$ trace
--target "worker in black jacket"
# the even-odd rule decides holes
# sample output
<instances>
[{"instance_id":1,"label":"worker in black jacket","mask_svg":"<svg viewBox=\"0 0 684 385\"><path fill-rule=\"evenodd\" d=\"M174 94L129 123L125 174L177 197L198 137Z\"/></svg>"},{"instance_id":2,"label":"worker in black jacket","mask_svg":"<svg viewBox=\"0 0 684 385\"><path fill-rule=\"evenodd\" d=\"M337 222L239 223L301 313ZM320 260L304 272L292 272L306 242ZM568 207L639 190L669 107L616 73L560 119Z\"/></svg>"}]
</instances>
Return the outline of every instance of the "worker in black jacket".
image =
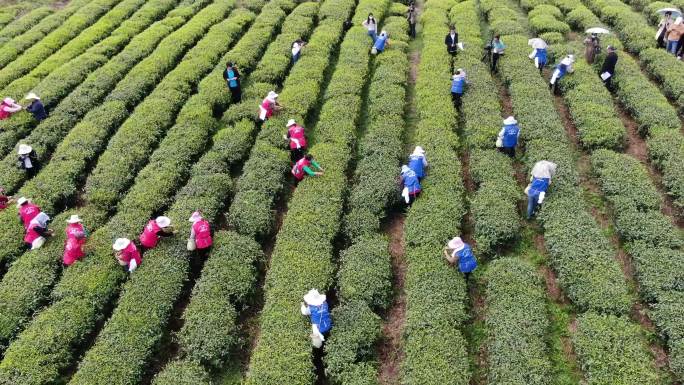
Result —
<instances>
[{"instance_id":1,"label":"worker in black jacket","mask_svg":"<svg viewBox=\"0 0 684 385\"><path fill-rule=\"evenodd\" d=\"M447 48L447 52L452 55L452 56L456 54L458 46L458 34L456 31L455 26L451 25L450 28L449 33L446 35L445 40L445 44Z\"/></svg>"},{"instance_id":2,"label":"worker in black jacket","mask_svg":"<svg viewBox=\"0 0 684 385\"><path fill-rule=\"evenodd\" d=\"M605 85L608 89L612 91L612 79L614 75L615 71L615 67L618 60L616 49L612 46L607 46L607 54L605 59L601 68L600 75Z\"/></svg>"}]
</instances>

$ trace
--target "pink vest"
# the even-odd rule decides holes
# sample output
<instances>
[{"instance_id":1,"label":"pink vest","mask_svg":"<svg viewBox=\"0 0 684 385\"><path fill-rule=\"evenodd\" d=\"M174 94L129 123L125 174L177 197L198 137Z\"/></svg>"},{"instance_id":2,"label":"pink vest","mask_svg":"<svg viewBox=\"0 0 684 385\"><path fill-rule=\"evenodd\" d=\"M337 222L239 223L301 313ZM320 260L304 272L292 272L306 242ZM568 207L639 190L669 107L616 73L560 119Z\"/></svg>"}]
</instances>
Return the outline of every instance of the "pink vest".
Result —
<instances>
[{"instance_id":1,"label":"pink vest","mask_svg":"<svg viewBox=\"0 0 684 385\"><path fill-rule=\"evenodd\" d=\"M212 241L210 225L206 220L203 219L196 222L192 225L193 230L195 234L195 240L197 249L204 249L209 247L212 245Z\"/></svg>"},{"instance_id":2,"label":"pink vest","mask_svg":"<svg viewBox=\"0 0 684 385\"><path fill-rule=\"evenodd\" d=\"M25 243L32 244L32 242L41 237L41 235L37 233L34 229L36 228L34 227L39 227L39 225L34 223L27 228L24 240Z\"/></svg>"},{"instance_id":3,"label":"pink vest","mask_svg":"<svg viewBox=\"0 0 684 385\"><path fill-rule=\"evenodd\" d=\"M10 105L5 103L4 101L0 101L0 120L2 120L6 119L10 117L12 113L7 111L5 111L3 107L10 107Z\"/></svg>"},{"instance_id":4,"label":"pink vest","mask_svg":"<svg viewBox=\"0 0 684 385\"><path fill-rule=\"evenodd\" d=\"M19 214L25 228L27 228L32 219L36 217L40 212L40 208L32 203L27 203L19 207Z\"/></svg>"},{"instance_id":5,"label":"pink vest","mask_svg":"<svg viewBox=\"0 0 684 385\"><path fill-rule=\"evenodd\" d=\"M140 253L137 248L132 241L126 248L122 250L121 255L121 260L125 262L128 266L131 260L135 260L139 267L142 261Z\"/></svg>"},{"instance_id":6,"label":"pink vest","mask_svg":"<svg viewBox=\"0 0 684 385\"><path fill-rule=\"evenodd\" d=\"M273 114L273 103L267 99L264 99L261 105L261 106L265 111L266 109L266 118L270 118Z\"/></svg>"},{"instance_id":7,"label":"pink vest","mask_svg":"<svg viewBox=\"0 0 684 385\"><path fill-rule=\"evenodd\" d=\"M150 220L143 230L139 238L142 245L146 248L150 249L156 247L158 240L158 232L162 230L157 224L155 220Z\"/></svg>"},{"instance_id":8,"label":"pink vest","mask_svg":"<svg viewBox=\"0 0 684 385\"><path fill-rule=\"evenodd\" d=\"M82 258L85 254L82 249L83 242L80 240L72 237L68 237L66 241L64 250L63 259L64 264L68 266L72 264L76 261Z\"/></svg>"},{"instance_id":9,"label":"pink vest","mask_svg":"<svg viewBox=\"0 0 684 385\"><path fill-rule=\"evenodd\" d=\"M296 162L292 169L292 173L295 178L299 181L303 180L304 178L305 173L304 171L304 167L310 166L311 163L305 158L301 158L300 160Z\"/></svg>"},{"instance_id":10,"label":"pink vest","mask_svg":"<svg viewBox=\"0 0 684 385\"><path fill-rule=\"evenodd\" d=\"M293 149L306 148L307 145L304 128L296 124L287 129L289 133L290 139L290 149L295 150Z\"/></svg>"},{"instance_id":11,"label":"pink vest","mask_svg":"<svg viewBox=\"0 0 684 385\"><path fill-rule=\"evenodd\" d=\"M67 239L74 239L80 242L80 243L84 243L85 239L79 235L84 234L84 228L82 224L80 223L74 223L72 224L68 224L65 231L66 231L66 235Z\"/></svg>"}]
</instances>

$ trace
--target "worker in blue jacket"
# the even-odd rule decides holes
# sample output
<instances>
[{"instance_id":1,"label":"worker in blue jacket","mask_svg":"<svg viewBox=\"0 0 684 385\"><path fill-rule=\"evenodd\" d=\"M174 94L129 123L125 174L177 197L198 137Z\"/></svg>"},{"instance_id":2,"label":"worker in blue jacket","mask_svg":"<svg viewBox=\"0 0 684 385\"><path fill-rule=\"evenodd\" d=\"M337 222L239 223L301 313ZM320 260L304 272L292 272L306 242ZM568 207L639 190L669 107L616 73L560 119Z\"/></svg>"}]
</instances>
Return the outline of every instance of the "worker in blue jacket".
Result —
<instances>
[{"instance_id":1,"label":"worker in blue jacket","mask_svg":"<svg viewBox=\"0 0 684 385\"><path fill-rule=\"evenodd\" d=\"M561 79L568 73L574 72L574 68L573 65L575 60L574 55L570 54L563 58L560 62L556 67L554 71L550 80L549 89L553 88L554 94L558 94L558 84Z\"/></svg>"},{"instance_id":2,"label":"worker in blue jacket","mask_svg":"<svg viewBox=\"0 0 684 385\"><path fill-rule=\"evenodd\" d=\"M428 165L425 154L425 150L420 146L416 146L413 152L409 157L408 166L411 170L415 172L416 176L421 180L425 175L425 169Z\"/></svg>"},{"instance_id":3,"label":"worker in blue jacket","mask_svg":"<svg viewBox=\"0 0 684 385\"><path fill-rule=\"evenodd\" d=\"M301 303L300 310L302 315L309 316L312 327L312 333L310 336L312 340L312 345L317 348L320 348L325 340L325 336L324 335L330 331L332 327L332 322L328 305L326 299L326 295L319 293L317 289L312 289L303 297L304 301Z\"/></svg>"},{"instance_id":4,"label":"worker in blue jacket","mask_svg":"<svg viewBox=\"0 0 684 385\"><path fill-rule=\"evenodd\" d=\"M468 280L471 272L477 268L477 261L473 253L471 246L463 241L460 237L455 237L449 241L443 252L448 262L453 265L458 262L459 271L463 273Z\"/></svg>"},{"instance_id":5,"label":"worker in blue jacket","mask_svg":"<svg viewBox=\"0 0 684 385\"><path fill-rule=\"evenodd\" d=\"M452 78L451 92L454 105L455 108L460 109L462 103L461 99L466 87L466 75L464 70L459 68L455 73Z\"/></svg>"},{"instance_id":6,"label":"worker in blue jacket","mask_svg":"<svg viewBox=\"0 0 684 385\"><path fill-rule=\"evenodd\" d=\"M539 69L540 74L542 74L543 70L543 69L547 63L547 48L541 48L541 45L540 48L535 48L531 56L535 62L535 66Z\"/></svg>"},{"instance_id":7,"label":"worker in blue jacket","mask_svg":"<svg viewBox=\"0 0 684 385\"><path fill-rule=\"evenodd\" d=\"M372 51L373 54L377 54L383 52L387 44L388 46L389 44L389 40L387 32L384 30L382 30L375 40L375 42Z\"/></svg>"},{"instance_id":8,"label":"worker in blue jacket","mask_svg":"<svg viewBox=\"0 0 684 385\"><path fill-rule=\"evenodd\" d=\"M402 192L401 194L405 201L408 205L412 204L420 193L421 191L421 187L419 179L415 172L408 167L407 165L403 165L401 171L400 179L402 186Z\"/></svg>"},{"instance_id":9,"label":"worker in blue jacket","mask_svg":"<svg viewBox=\"0 0 684 385\"><path fill-rule=\"evenodd\" d=\"M540 178L532 177L530 184L526 187L525 192L528 197L527 219L531 219L538 207L542 204L546 194L546 192L550 184L550 178Z\"/></svg>"},{"instance_id":10,"label":"worker in blue jacket","mask_svg":"<svg viewBox=\"0 0 684 385\"><path fill-rule=\"evenodd\" d=\"M515 149L517 145L520 132L517 120L512 116L510 116L503 121L503 126L498 135L496 144L498 149L505 154L512 158L516 157L515 156Z\"/></svg>"}]
</instances>

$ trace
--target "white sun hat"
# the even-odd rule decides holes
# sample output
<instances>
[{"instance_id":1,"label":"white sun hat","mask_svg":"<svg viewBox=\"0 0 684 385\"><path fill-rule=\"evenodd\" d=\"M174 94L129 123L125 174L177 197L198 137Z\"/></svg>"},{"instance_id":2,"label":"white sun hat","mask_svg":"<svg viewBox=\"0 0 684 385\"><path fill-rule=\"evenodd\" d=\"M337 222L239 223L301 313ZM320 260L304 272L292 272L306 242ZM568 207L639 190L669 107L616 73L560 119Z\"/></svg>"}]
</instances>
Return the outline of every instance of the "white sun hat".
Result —
<instances>
[{"instance_id":1,"label":"white sun hat","mask_svg":"<svg viewBox=\"0 0 684 385\"><path fill-rule=\"evenodd\" d=\"M465 244L460 237L454 237L454 238L450 240L447 244L448 248L458 251L462 250L464 248Z\"/></svg>"},{"instance_id":2,"label":"white sun hat","mask_svg":"<svg viewBox=\"0 0 684 385\"><path fill-rule=\"evenodd\" d=\"M286 125L286 127L289 127L296 124L296 123L295 119L289 119Z\"/></svg>"},{"instance_id":3,"label":"white sun hat","mask_svg":"<svg viewBox=\"0 0 684 385\"><path fill-rule=\"evenodd\" d=\"M414 149L412 156L413 155L423 155L425 154L425 150L420 146L416 146Z\"/></svg>"},{"instance_id":4,"label":"white sun hat","mask_svg":"<svg viewBox=\"0 0 684 385\"><path fill-rule=\"evenodd\" d=\"M17 206L18 208L22 205L28 202L29 201L28 199L24 197L20 197L17 201Z\"/></svg>"},{"instance_id":5,"label":"white sun hat","mask_svg":"<svg viewBox=\"0 0 684 385\"><path fill-rule=\"evenodd\" d=\"M125 238L119 238L117 239L116 239L113 245L113 249L116 251L120 251L123 250L130 245L131 241L129 239Z\"/></svg>"},{"instance_id":6,"label":"white sun hat","mask_svg":"<svg viewBox=\"0 0 684 385\"><path fill-rule=\"evenodd\" d=\"M199 211L194 211L189 219L190 222L194 223L202 219L201 213Z\"/></svg>"},{"instance_id":7,"label":"white sun hat","mask_svg":"<svg viewBox=\"0 0 684 385\"><path fill-rule=\"evenodd\" d=\"M326 301L326 297L325 295L320 293L316 289L312 289L306 294L305 294L303 298L305 302L309 305L316 306L320 306Z\"/></svg>"},{"instance_id":8,"label":"white sun hat","mask_svg":"<svg viewBox=\"0 0 684 385\"><path fill-rule=\"evenodd\" d=\"M518 123L516 119L512 116L508 116L503 122L504 125L509 125L516 124Z\"/></svg>"},{"instance_id":9,"label":"white sun hat","mask_svg":"<svg viewBox=\"0 0 684 385\"><path fill-rule=\"evenodd\" d=\"M10 97L7 97L3 99L3 102L7 104L14 104L15 102L15 100Z\"/></svg>"},{"instance_id":10,"label":"white sun hat","mask_svg":"<svg viewBox=\"0 0 684 385\"><path fill-rule=\"evenodd\" d=\"M80 217L76 214L72 215L71 215L69 219L66 220L67 223L71 224L78 223L82 221Z\"/></svg>"},{"instance_id":11,"label":"white sun hat","mask_svg":"<svg viewBox=\"0 0 684 385\"><path fill-rule=\"evenodd\" d=\"M401 174L403 174L411 171L411 169L406 165L402 165L401 170Z\"/></svg>"},{"instance_id":12,"label":"white sun hat","mask_svg":"<svg viewBox=\"0 0 684 385\"><path fill-rule=\"evenodd\" d=\"M18 150L18 154L21 155L26 155L30 153L33 150L31 146L24 144L20 144Z\"/></svg>"},{"instance_id":13,"label":"white sun hat","mask_svg":"<svg viewBox=\"0 0 684 385\"><path fill-rule=\"evenodd\" d=\"M171 223L171 219L168 217L164 216L160 216L155 219L156 224L161 228L165 228L169 226Z\"/></svg>"},{"instance_id":14,"label":"white sun hat","mask_svg":"<svg viewBox=\"0 0 684 385\"><path fill-rule=\"evenodd\" d=\"M32 92L30 92L25 98L25 99L30 100L40 100L40 97L34 93Z\"/></svg>"},{"instance_id":15,"label":"white sun hat","mask_svg":"<svg viewBox=\"0 0 684 385\"><path fill-rule=\"evenodd\" d=\"M272 100L272 101L276 99L279 95L274 91L269 91L268 96L267 94L267 99Z\"/></svg>"},{"instance_id":16,"label":"white sun hat","mask_svg":"<svg viewBox=\"0 0 684 385\"><path fill-rule=\"evenodd\" d=\"M543 160L536 162L532 169L531 174L534 178L551 178L555 173L557 168L557 164L546 160Z\"/></svg>"}]
</instances>

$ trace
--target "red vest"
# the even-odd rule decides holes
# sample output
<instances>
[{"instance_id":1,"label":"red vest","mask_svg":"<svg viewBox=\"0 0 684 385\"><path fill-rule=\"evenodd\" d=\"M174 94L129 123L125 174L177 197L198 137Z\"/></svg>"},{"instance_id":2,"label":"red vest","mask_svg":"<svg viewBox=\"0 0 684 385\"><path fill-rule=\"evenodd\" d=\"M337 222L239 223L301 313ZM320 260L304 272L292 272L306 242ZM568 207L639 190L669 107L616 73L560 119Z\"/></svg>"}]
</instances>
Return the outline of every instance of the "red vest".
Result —
<instances>
[{"instance_id":1,"label":"red vest","mask_svg":"<svg viewBox=\"0 0 684 385\"><path fill-rule=\"evenodd\" d=\"M82 249L83 241L72 237L67 237L64 250L63 259L64 264L68 266L72 264L76 261L82 258L85 254Z\"/></svg>"},{"instance_id":2,"label":"red vest","mask_svg":"<svg viewBox=\"0 0 684 385\"><path fill-rule=\"evenodd\" d=\"M37 239L41 237L39 233L35 231L35 228L40 226L36 223L35 223L31 225L26 229L26 233L24 238L24 242L30 244Z\"/></svg>"},{"instance_id":3,"label":"red vest","mask_svg":"<svg viewBox=\"0 0 684 385\"><path fill-rule=\"evenodd\" d=\"M295 124L289 128L288 131L290 138L290 149L294 150L301 148L306 148L307 145L304 128L296 124Z\"/></svg>"},{"instance_id":4,"label":"red vest","mask_svg":"<svg viewBox=\"0 0 684 385\"><path fill-rule=\"evenodd\" d=\"M212 244L211 229L209 224L206 220L202 219L193 224L192 228L195 234L195 240L197 249L204 249L210 247Z\"/></svg>"},{"instance_id":5,"label":"red vest","mask_svg":"<svg viewBox=\"0 0 684 385\"><path fill-rule=\"evenodd\" d=\"M32 203L27 203L19 207L19 214L25 228L27 228L31 220L37 216L41 212L40 208Z\"/></svg>"},{"instance_id":6,"label":"red vest","mask_svg":"<svg viewBox=\"0 0 684 385\"><path fill-rule=\"evenodd\" d=\"M304 167L307 167L311 165L310 161L305 158L301 158L300 160L296 162L292 169L292 173L295 178L299 181L300 181L305 178L303 177L305 176Z\"/></svg>"},{"instance_id":7,"label":"red vest","mask_svg":"<svg viewBox=\"0 0 684 385\"><path fill-rule=\"evenodd\" d=\"M142 233L140 234L139 239L142 245L146 248L150 249L156 247L159 238L157 234L162 230L157 224L155 220L150 220L144 228Z\"/></svg>"},{"instance_id":8,"label":"red vest","mask_svg":"<svg viewBox=\"0 0 684 385\"><path fill-rule=\"evenodd\" d=\"M126 248L121 251L121 260L129 266L131 260L135 260L139 267L142 261L140 253L137 248L132 241Z\"/></svg>"}]
</instances>

